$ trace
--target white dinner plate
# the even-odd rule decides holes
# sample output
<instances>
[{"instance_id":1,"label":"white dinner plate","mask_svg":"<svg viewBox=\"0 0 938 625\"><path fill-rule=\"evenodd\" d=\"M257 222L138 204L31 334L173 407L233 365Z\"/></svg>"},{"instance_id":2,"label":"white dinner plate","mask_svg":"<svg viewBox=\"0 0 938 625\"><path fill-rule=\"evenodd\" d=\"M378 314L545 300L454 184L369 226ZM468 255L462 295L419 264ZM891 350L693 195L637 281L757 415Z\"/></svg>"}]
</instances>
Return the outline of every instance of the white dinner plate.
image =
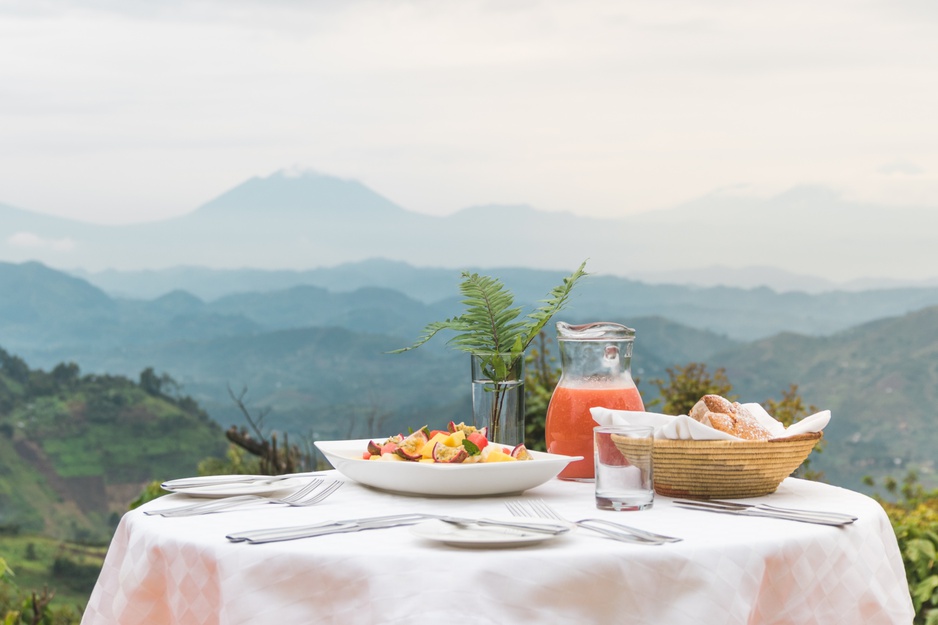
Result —
<instances>
[{"instance_id":1,"label":"white dinner plate","mask_svg":"<svg viewBox=\"0 0 938 625\"><path fill-rule=\"evenodd\" d=\"M569 456L531 451L532 460L522 461L464 464L428 463L403 461L399 462L363 459L369 439L334 441L315 441L316 445L335 469L348 478L370 487L401 494L462 497L469 496L483 496L519 493L539 485L555 477L570 462L583 458L579 456Z\"/></svg>"},{"instance_id":2,"label":"white dinner plate","mask_svg":"<svg viewBox=\"0 0 938 625\"><path fill-rule=\"evenodd\" d=\"M212 485L207 483L218 476L205 476L206 485L196 485L183 487L174 485L172 480L162 484L161 488L170 492L199 497L226 497L242 495L251 495L266 496L283 491L290 491L306 484L313 478L309 476L280 479L273 481L258 479L258 476L243 476L246 481ZM199 478L185 478L185 482L196 484Z\"/></svg>"},{"instance_id":3,"label":"white dinner plate","mask_svg":"<svg viewBox=\"0 0 938 625\"><path fill-rule=\"evenodd\" d=\"M411 533L421 538L453 546L468 548L508 548L525 546L555 539L566 534L552 534L498 526L461 526L436 520L432 520L410 527ZM573 530L576 526L559 521L543 519L527 519L523 522L535 525L543 525L550 528L568 528ZM513 518L514 523L520 520Z\"/></svg>"}]
</instances>

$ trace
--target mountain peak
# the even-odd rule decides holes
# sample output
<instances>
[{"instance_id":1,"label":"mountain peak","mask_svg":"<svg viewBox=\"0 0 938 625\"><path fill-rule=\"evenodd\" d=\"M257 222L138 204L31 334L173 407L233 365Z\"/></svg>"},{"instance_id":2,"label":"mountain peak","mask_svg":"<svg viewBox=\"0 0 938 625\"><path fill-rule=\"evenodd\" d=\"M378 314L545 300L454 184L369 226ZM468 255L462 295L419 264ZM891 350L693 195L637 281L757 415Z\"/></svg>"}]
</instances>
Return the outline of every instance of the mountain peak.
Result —
<instances>
[{"instance_id":1,"label":"mountain peak","mask_svg":"<svg viewBox=\"0 0 938 625\"><path fill-rule=\"evenodd\" d=\"M339 218L356 218L373 215L405 212L404 209L385 198L358 181L330 176L308 169L294 167L279 170L265 177L255 176L200 207L192 214L202 216L239 216L256 218L261 215L274 216L281 214L285 216L312 215Z\"/></svg>"}]
</instances>

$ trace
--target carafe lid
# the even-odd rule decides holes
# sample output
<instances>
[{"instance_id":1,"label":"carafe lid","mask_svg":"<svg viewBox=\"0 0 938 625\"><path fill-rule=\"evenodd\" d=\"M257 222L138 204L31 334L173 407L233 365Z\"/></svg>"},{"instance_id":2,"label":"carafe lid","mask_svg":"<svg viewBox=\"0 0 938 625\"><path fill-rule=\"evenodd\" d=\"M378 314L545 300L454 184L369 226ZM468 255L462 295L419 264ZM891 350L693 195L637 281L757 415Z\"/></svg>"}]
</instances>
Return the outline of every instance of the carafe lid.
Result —
<instances>
[{"instance_id":1,"label":"carafe lid","mask_svg":"<svg viewBox=\"0 0 938 625\"><path fill-rule=\"evenodd\" d=\"M575 325L560 321L556 325L559 340L626 340L635 338L635 330L624 325L611 322L597 322Z\"/></svg>"}]
</instances>

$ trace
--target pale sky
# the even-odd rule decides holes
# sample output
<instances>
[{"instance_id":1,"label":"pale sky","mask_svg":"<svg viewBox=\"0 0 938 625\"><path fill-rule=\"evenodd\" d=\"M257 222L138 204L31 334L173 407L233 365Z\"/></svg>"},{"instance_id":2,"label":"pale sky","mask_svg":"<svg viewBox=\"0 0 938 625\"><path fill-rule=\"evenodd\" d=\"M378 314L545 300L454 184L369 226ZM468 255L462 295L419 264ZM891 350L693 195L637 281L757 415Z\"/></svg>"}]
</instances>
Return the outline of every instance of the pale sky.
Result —
<instances>
[{"instance_id":1,"label":"pale sky","mask_svg":"<svg viewBox=\"0 0 938 625\"><path fill-rule=\"evenodd\" d=\"M799 184L825 184L848 198L893 205L938 207L938 8L933 0L790 0L782 3L741 0L423 0L211 0L150 2L146 0L0 0L0 204L100 223L148 221L187 213L250 177L296 166L360 181L406 209L443 215L479 203L526 203L540 209L609 218L671 206L721 190L767 197Z\"/></svg>"}]
</instances>

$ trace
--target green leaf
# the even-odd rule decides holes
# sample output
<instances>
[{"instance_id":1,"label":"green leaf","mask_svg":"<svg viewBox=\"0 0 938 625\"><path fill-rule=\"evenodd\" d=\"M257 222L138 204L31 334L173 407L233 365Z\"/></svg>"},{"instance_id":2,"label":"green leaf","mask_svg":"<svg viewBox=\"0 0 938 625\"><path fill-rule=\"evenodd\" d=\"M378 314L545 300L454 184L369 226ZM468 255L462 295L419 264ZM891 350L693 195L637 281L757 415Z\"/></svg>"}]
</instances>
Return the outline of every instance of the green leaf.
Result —
<instances>
[{"instance_id":1,"label":"green leaf","mask_svg":"<svg viewBox=\"0 0 938 625\"><path fill-rule=\"evenodd\" d=\"M461 443L462 445L470 456L477 455L481 453L481 449L475 444L471 441L467 439L463 439Z\"/></svg>"},{"instance_id":2,"label":"green leaf","mask_svg":"<svg viewBox=\"0 0 938 625\"><path fill-rule=\"evenodd\" d=\"M922 604L931 600L934 592L938 587L938 575L933 575L924 579L915 586L912 591L913 597L921 604Z\"/></svg>"},{"instance_id":3,"label":"green leaf","mask_svg":"<svg viewBox=\"0 0 938 625\"><path fill-rule=\"evenodd\" d=\"M463 272L459 289L463 297L462 303L465 307L463 314L443 321L428 324L421 335L413 345L389 353L400 353L414 349L424 344L440 332L451 331L456 334L446 343L456 349L477 355L500 354L510 354L508 362L499 357L487 358L484 370L495 383L504 380L513 366L554 315L565 306L576 283L587 275L584 262L571 275L563 279L562 284L555 287L533 312L521 318L521 308L514 305L514 297L498 279L473 273Z\"/></svg>"}]
</instances>

